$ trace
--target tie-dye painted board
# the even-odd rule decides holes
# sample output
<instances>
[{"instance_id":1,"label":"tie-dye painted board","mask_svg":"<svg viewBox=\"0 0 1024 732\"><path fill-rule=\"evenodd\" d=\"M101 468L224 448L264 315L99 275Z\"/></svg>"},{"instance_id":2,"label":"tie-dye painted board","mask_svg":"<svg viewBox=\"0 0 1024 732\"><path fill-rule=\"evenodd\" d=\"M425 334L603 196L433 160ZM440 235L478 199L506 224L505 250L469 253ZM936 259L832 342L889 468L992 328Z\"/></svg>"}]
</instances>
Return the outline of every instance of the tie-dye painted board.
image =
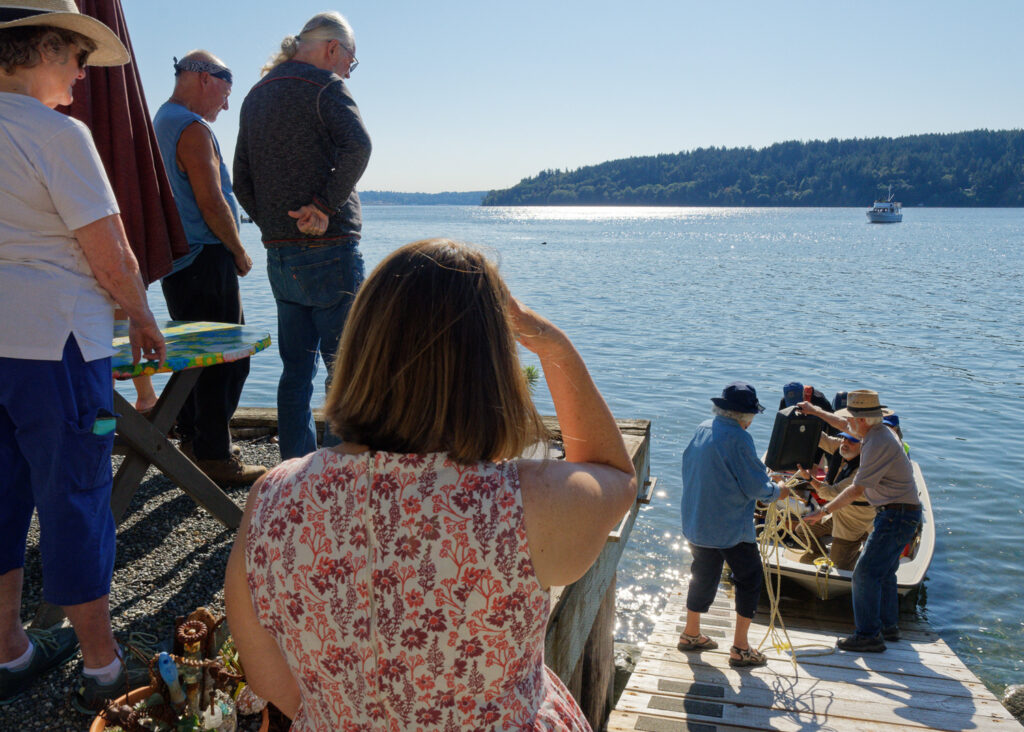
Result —
<instances>
[{"instance_id":1,"label":"tie-dye painted board","mask_svg":"<svg viewBox=\"0 0 1024 732\"><path fill-rule=\"evenodd\" d=\"M167 357L162 366L154 361L141 361L133 366L128 338L127 321L116 321L113 345L119 351L112 358L113 377L117 379L127 379L142 375L177 371L235 361L252 355L268 347L271 342L270 334L255 327L212 322L161 321L159 325L166 341Z\"/></svg>"}]
</instances>

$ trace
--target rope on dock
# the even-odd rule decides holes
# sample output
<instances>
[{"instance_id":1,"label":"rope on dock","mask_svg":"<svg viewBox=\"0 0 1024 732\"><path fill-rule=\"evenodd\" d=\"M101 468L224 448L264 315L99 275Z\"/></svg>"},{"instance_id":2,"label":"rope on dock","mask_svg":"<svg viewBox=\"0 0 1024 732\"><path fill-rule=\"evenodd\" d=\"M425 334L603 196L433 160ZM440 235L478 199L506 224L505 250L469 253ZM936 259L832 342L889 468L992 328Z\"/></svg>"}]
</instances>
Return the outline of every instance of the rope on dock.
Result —
<instances>
[{"instance_id":1,"label":"rope on dock","mask_svg":"<svg viewBox=\"0 0 1024 732\"><path fill-rule=\"evenodd\" d=\"M787 502L772 501L765 510L764 524L758 526L758 543L769 601L768 628L758 646L759 651L769 639L773 648L780 653L788 651L795 671L797 654L805 657L829 655L836 649L819 642L793 646L779 608L781 585L780 555L788 548L783 541L788 535L804 553L814 551L821 557L815 561L819 596L828 598L828 570L832 565L827 553L800 514L792 509ZM792 478L784 484L791 489L803 481L797 478ZM797 528L795 532L792 527L795 519ZM774 559L774 566L769 559Z\"/></svg>"}]
</instances>

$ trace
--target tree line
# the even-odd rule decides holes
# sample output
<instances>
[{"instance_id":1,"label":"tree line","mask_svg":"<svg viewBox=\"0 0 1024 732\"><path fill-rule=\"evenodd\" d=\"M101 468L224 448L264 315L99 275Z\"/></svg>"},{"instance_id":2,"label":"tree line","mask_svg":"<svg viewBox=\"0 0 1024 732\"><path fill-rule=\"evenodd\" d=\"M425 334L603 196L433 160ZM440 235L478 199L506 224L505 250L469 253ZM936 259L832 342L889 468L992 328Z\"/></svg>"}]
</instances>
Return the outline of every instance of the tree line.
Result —
<instances>
[{"instance_id":1,"label":"tree line","mask_svg":"<svg viewBox=\"0 0 1024 732\"><path fill-rule=\"evenodd\" d=\"M890 183L903 205L950 206L1024 206L1024 130L977 130L957 133L857 139L777 143L762 149L713 147L671 154L627 158L571 170L546 170L507 189L490 191L482 205L828 206L866 206L885 195Z\"/></svg>"},{"instance_id":2,"label":"tree line","mask_svg":"<svg viewBox=\"0 0 1024 732\"><path fill-rule=\"evenodd\" d=\"M376 190L358 191L361 203L367 205L480 205L487 191L479 191L430 193L411 193Z\"/></svg>"}]
</instances>

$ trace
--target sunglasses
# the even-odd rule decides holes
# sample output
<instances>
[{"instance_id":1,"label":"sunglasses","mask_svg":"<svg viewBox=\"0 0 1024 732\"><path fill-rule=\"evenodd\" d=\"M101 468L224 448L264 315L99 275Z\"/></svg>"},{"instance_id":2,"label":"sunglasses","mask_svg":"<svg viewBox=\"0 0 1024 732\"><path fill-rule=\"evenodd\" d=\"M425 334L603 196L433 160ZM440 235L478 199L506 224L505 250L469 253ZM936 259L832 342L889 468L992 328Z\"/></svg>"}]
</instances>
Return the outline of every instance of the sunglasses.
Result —
<instances>
[{"instance_id":1,"label":"sunglasses","mask_svg":"<svg viewBox=\"0 0 1024 732\"><path fill-rule=\"evenodd\" d=\"M88 57L91 55L91 51L82 49L77 52L76 59L79 68L83 70L86 66Z\"/></svg>"}]
</instances>

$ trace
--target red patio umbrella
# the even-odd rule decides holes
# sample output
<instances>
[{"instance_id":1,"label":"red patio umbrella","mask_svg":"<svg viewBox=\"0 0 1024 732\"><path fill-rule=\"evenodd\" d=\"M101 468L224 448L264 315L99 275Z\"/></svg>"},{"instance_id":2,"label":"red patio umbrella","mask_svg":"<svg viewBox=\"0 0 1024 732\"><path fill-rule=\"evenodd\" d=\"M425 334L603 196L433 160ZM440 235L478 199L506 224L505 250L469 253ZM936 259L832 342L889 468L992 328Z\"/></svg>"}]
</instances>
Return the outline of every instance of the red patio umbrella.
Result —
<instances>
[{"instance_id":1,"label":"red patio umbrella","mask_svg":"<svg viewBox=\"0 0 1024 732\"><path fill-rule=\"evenodd\" d=\"M99 20L112 29L131 54L131 64L111 67L88 67L85 78L76 84L73 104L60 110L82 121L90 128L99 154L104 163L119 205L129 240L147 285L170 272L172 261L188 252L188 245L173 198L162 160L141 83L120 0L76 0L80 11Z\"/></svg>"}]
</instances>

